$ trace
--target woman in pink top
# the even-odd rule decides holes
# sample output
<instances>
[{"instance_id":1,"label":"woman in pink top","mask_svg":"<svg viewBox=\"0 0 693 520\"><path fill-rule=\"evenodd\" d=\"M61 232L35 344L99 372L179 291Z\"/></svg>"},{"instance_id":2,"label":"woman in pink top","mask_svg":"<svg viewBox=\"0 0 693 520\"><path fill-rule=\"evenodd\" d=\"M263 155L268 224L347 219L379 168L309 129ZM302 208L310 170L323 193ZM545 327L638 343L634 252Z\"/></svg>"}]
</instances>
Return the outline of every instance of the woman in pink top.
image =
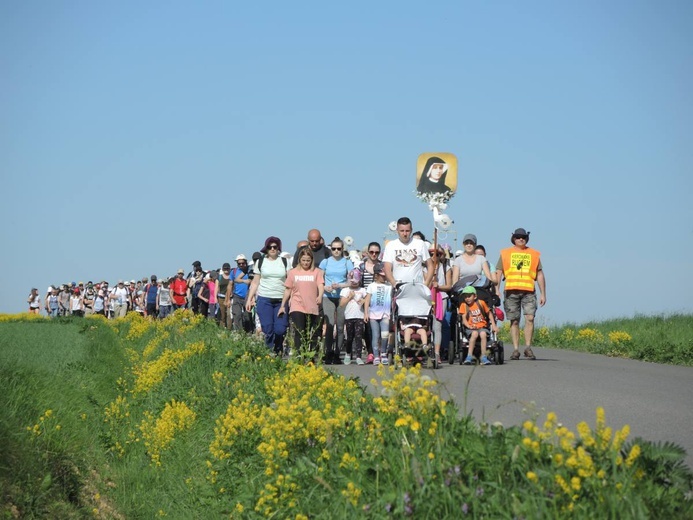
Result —
<instances>
[{"instance_id":1,"label":"woman in pink top","mask_svg":"<svg viewBox=\"0 0 693 520\"><path fill-rule=\"evenodd\" d=\"M322 323L320 316L320 305L322 301L324 289L324 275L322 270L315 267L313 251L308 247L304 247L299 251L297 266L289 271L285 284L285 290L278 315L283 314L287 302L289 302L289 315L293 330L294 349L298 349L305 343L309 344L311 351L317 352Z\"/></svg>"},{"instance_id":2,"label":"woman in pink top","mask_svg":"<svg viewBox=\"0 0 693 520\"><path fill-rule=\"evenodd\" d=\"M218 309L218 302L217 298L219 282L218 281L218 274L216 271L212 271L204 276L204 282L198 293L198 297L207 307L207 317L215 320Z\"/></svg>"}]
</instances>

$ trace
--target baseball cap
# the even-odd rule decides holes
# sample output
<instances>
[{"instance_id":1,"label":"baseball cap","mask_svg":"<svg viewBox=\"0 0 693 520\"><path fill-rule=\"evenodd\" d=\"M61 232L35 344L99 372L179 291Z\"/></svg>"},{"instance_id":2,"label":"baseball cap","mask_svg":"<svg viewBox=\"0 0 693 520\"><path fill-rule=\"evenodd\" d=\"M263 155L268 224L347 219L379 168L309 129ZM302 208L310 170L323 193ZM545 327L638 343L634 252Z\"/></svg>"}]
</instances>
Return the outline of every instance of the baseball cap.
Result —
<instances>
[{"instance_id":1,"label":"baseball cap","mask_svg":"<svg viewBox=\"0 0 693 520\"><path fill-rule=\"evenodd\" d=\"M240 254L236 256L235 261L237 262L241 260L247 260L246 256L244 254Z\"/></svg>"},{"instance_id":2,"label":"baseball cap","mask_svg":"<svg viewBox=\"0 0 693 520\"><path fill-rule=\"evenodd\" d=\"M178 270L177 273L180 274L185 274L184 268L183 270L182 268Z\"/></svg>"},{"instance_id":3,"label":"baseball cap","mask_svg":"<svg viewBox=\"0 0 693 520\"><path fill-rule=\"evenodd\" d=\"M222 269L230 269L231 266L230 265L228 262L226 262L222 265Z\"/></svg>"},{"instance_id":4,"label":"baseball cap","mask_svg":"<svg viewBox=\"0 0 693 520\"><path fill-rule=\"evenodd\" d=\"M476 246L477 242L477 237L473 234L466 234L463 239L463 243L467 241L472 241Z\"/></svg>"},{"instance_id":5,"label":"baseball cap","mask_svg":"<svg viewBox=\"0 0 693 520\"><path fill-rule=\"evenodd\" d=\"M476 289L472 286L467 286L462 290L462 294L472 294L476 295L477 293Z\"/></svg>"},{"instance_id":6,"label":"baseball cap","mask_svg":"<svg viewBox=\"0 0 693 520\"><path fill-rule=\"evenodd\" d=\"M192 263L193 268L194 267L199 267L201 266L201 262L198 260L197 260Z\"/></svg>"}]
</instances>

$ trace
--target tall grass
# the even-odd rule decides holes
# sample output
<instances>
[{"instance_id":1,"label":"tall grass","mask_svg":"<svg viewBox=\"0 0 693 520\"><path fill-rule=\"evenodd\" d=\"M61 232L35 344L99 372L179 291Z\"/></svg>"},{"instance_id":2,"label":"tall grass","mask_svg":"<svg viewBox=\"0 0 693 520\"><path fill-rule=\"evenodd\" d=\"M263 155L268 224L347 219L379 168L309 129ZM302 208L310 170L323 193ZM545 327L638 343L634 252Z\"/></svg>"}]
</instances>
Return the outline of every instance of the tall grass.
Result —
<instances>
[{"instance_id":1,"label":"tall grass","mask_svg":"<svg viewBox=\"0 0 693 520\"><path fill-rule=\"evenodd\" d=\"M691 517L691 471L684 466L681 448L629 438L628 427L610 428L602 409L572 432L559 424L560 412L529 418L522 427L507 428L476 422L439 398L433 381L414 370L381 367L374 382L379 394L372 396L356 383L304 362L286 362L270 357L265 347L254 338L221 330L210 322L180 311L166 321L151 323L132 314L121 320L88 319L62 322L0 323L3 411L0 433L12 443L3 447L0 470L4 517L43 518L355 518L455 518L462 517L521 518L594 518Z\"/></svg>"}]
</instances>

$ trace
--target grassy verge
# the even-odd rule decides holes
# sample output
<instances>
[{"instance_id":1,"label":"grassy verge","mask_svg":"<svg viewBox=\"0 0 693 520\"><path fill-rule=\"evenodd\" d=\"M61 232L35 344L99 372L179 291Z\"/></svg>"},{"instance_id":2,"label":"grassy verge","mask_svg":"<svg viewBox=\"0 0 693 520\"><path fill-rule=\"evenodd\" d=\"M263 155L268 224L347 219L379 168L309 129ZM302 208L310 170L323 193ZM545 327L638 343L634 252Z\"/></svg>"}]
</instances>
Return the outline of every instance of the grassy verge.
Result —
<instances>
[{"instance_id":1,"label":"grassy verge","mask_svg":"<svg viewBox=\"0 0 693 520\"><path fill-rule=\"evenodd\" d=\"M483 517L500 518L593 518L692 517L691 472L683 464L683 450L671 445L653 445L641 439L629 439L628 427L610 428L601 408L590 422L581 423L575 433L560 425L558 414L529 418L522 427L502 428L461 417L454 403L440 401L433 381L416 371L381 367L373 384L381 390L374 398L354 382L301 362L285 362L269 357L263 345L250 337L226 333L207 321L180 312L165 321L150 323L134 315L110 322L97 319L0 323L2 436L12 441L0 451L0 481L3 491L3 515L8 518L203 518L433 518Z\"/></svg>"},{"instance_id":2,"label":"grassy verge","mask_svg":"<svg viewBox=\"0 0 693 520\"><path fill-rule=\"evenodd\" d=\"M591 322L580 325L570 324L559 327L541 327L534 331L534 345L602 354L615 357L621 357L644 361L689 366L693 366L693 315L674 314L665 316L641 316L634 319L616 319L599 322ZM501 330L500 338L509 344L509 323L505 322Z\"/></svg>"}]
</instances>

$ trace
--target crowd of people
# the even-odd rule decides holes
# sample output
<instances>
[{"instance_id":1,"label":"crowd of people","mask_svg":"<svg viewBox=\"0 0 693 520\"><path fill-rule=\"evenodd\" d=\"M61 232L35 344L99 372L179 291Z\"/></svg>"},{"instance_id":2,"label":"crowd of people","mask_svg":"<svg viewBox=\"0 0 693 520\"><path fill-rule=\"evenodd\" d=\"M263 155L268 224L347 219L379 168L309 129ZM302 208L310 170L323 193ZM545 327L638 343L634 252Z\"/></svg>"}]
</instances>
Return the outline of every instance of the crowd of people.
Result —
<instances>
[{"instance_id":1,"label":"crowd of people","mask_svg":"<svg viewBox=\"0 0 693 520\"><path fill-rule=\"evenodd\" d=\"M464 293L459 308L451 309L450 297L456 283L465 277L474 276L484 279L503 303L506 316L509 321L513 348L511 359L520 359L520 318L524 316L525 358L536 359L531 346L535 311L546 303L546 284L539 251L528 247L529 233L520 227L511 234L512 247L502 250L496 265L487 260L486 251L473 234L464 235L462 249L454 252L445 244L430 244L421 232L413 232L410 218L402 217L396 222L397 239L386 241L384 249L376 240L361 251L348 251L343 240L336 236L328 245L318 229L310 229L305 240L299 242L293 255L283 249L282 241L276 236L267 237L262 248L248 259L244 254L236 255L234 268L227 262L218 269L205 270L200 261L194 261L190 273L180 268L175 276L152 276L136 280L74 282L49 287L43 299L34 287L27 300L30 312L39 314L42 309L51 317L99 314L109 318L120 318L133 311L150 318L163 319L177 309L185 308L213 319L224 328L262 333L268 349L277 354L284 352L287 344L308 345L316 355L323 344L325 364L379 364L388 362L387 340L390 335L393 289L401 283L421 283L430 288L434 314L432 334L424 337L424 342L432 341L436 357L440 361L441 347L449 343L451 311L462 313L465 325L470 331L471 348L479 338L482 349L482 363L487 363L486 346L489 329L497 331L497 324L487 305L476 299L473 286ZM286 342L287 332L292 334L291 342Z\"/></svg>"}]
</instances>

